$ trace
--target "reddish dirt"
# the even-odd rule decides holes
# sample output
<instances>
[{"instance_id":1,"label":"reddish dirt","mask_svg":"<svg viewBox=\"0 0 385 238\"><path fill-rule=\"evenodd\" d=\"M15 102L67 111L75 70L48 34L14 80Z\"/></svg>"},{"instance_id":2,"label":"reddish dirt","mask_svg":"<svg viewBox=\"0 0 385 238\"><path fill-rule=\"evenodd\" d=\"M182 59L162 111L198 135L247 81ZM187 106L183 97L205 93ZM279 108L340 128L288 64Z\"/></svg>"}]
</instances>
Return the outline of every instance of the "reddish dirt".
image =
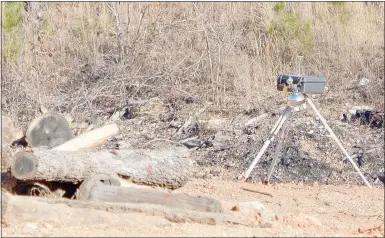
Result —
<instances>
[{"instance_id":1,"label":"reddish dirt","mask_svg":"<svg viewBox=\"0 0 385 238\"><path fill-rule=\"evenodd\" d=\"M14 236L150 236L279 236L332 236L336 237L347 236L353 236L384 237L384 188L369 189L362 186L333 186L329 185L317 186L286 184L267 185L253 184L245 184L247 188L271 193L273 197L247 191L241 190L238 183L219 180L207 180L195 179L178 191L189 194L210 196L223 202L225 211L236 215L229 205L249 201L259 201L270 211L275 214L275 221L268 226L262 227L249 227L238 225L208 225L192 223L173 223L162 217L151 216L137 213L116 213L80 208L70 208L63 204L54 204L36 203L30 206L46 206L33 218L24 217L22 212L15 209L13 214L8 214L8 222L2 225L2 233L3 237ZM19 204L21 208L26 204Z\"/></svg>"}]
</instances>

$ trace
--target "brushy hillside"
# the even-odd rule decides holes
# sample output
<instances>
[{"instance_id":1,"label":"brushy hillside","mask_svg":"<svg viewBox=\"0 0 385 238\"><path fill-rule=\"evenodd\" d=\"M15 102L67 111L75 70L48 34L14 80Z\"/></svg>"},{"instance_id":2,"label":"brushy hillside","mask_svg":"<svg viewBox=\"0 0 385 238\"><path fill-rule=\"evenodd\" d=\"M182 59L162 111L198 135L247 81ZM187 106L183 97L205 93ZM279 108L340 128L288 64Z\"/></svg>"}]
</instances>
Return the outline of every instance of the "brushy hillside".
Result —
<instances>
[{"instance_id":1,"label":"brushy hillside","mask_svg":"<svg viewBox=\"0 0 385 238\"><path fill-rule=\"evenodd\" d=\"M382 110L384 97L384 3L357 2L267 3L250 2L206 3L175 2L171 3L98 3L94 2L70 3L36 3L8 2L2 4L2 109L20 122L31 120L38 111L39 106L43 105L49 110L69 113L78 117L88 117L101 115L109 109L126 105L129 101L158 96L164 100L190 97L218 112L260 107L269 103L264 97L276 94L275 77L281 73L323 74L327 80L328 91L317 101L337 108L352 105L370 105ZM368 78L371 83L361 88L357 85L362 78ZM301 68L298 70L298 56L302 56Z\"/></svg>"}]
</instances>

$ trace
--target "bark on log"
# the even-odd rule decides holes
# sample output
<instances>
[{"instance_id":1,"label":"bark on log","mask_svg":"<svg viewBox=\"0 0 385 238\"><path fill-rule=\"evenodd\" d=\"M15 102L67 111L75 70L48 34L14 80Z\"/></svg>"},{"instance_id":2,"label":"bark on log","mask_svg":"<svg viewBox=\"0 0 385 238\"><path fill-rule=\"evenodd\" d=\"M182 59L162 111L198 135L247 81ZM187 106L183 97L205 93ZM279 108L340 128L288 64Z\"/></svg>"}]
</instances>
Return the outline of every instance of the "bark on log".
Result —
<instances>
[{"instance_id":1,"label":"bark on log","mask_svg":"<svg viewBox=\"0 0 385 238\"><path fill-rule=\"evenodd\" d=\"M108 174L115 175L139 184L153 185L170 188L177 188L182 186L191 178L193 171L193 165L188 153L187 149L179 147L171 147L160 150L120 150L112 152L106 151L82 152L58 151L43 149L35 149L33 153L25 152L18 152L15 156L11 168L12 175L19 180L34 180L57 181L77 183L82 181L96 174Z\"/></svg>"},{"instance_id":2,"label":"bark on log","mask_svg":"<svg viewBox=\"0 0 385 238\"><path fill-rule=\"evenodd\" d=\"M73 138L73 133L66 120L63 116L55 113L48 113L34 119L30 124L27 131L26 136L26 140L31 147L49 147L51 148L59 145Z\"/></svg>"},{"instance_id":3,"label":"bark on log","mask_svg":"<svg viewBox=\"0 0 385 238\"><path fill-rule=\"evenodd\" d=\"M214 199L207 197L201 197L203 196L196 197L180 193L172 193L169 191L163 191L152 188L141 188L119 187L119 182L108 176L101 175L97 175L85 181L81 186L78 199L81 200L91 200L111 202L134 203L142 203L162 205L169 207L207 212L215 212L219 213L222 212L222 207L220 202Z\"/></svg>"},{"instance_id":4,"label":"bark on log","mask_svg":"<svg viewBox=\"0 0 385 238\"><path fill-rule=\"evenodd\" d=\"M90 131L82 134L56 147L52 150L69 151L78 151L87 149L92 148L98 146L102 144L108 139L118 134L119 130L116 124L110 124Z\"/></svg>"}]
</instances>

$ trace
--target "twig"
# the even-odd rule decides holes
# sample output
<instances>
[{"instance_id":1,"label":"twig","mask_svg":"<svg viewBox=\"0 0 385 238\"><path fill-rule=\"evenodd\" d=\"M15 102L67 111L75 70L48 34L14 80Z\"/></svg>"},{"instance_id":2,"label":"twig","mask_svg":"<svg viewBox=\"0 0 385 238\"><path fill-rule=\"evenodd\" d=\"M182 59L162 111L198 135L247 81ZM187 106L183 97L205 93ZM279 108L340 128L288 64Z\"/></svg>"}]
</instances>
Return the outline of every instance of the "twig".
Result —
<instances>
[{"instance_id":1,"label":"twig","mask_svg":"<svg viewBox=\"0 0 385 238\"><path fill-rule=\"evenodd\" d=\"M202 19L204 20L201 23L204 31L206 46L206 50L208 55L210 66L210 75L211 83L214 84L214 80L212 79L214 79L213 70L213 64L210 50L209 41L208 33L207 32L204 21L206 19Z\"/></svg>"},{"instance_id":2,"label":"twig","mask_svg":"<svg viewBox=\"0 0 385 238\"><path fill-rule=\"evenodd\" d=\"M248 188L241 187L241 189L247 191L251 192L258 193L272 197L274 196L270 193L260 191L252 189L248 189Z\"/></svg>"},{"instance_id":3,"label":"twig","mask_svg":"<svg viewBox=\"0 0 385 238\"><path fill-rule=\"evenodd\" d=\"M116 2L112 8L107 2L106 4L107 6L111 11L114 14L116 22L116 39L118 47L120 50L120 57L119 61L122 60L123 56L124 50L121 43L121 37L122 33L120 29L120 26L119 15L116 8Z\"/></svg>"},{"instance_id":4,"label":"twig","mask_svg":"<svg viewBox=\"0 0 385 238\"><path fill-rule=\"evenodd\" d=\"M42 188L45 193L45 194L53 196L54 198L57 197L54 193L52 193L50 189L45 185L41 184L37 182L36 182L33 184L41 188Z\"/></svg>"},{"instance_id":5,"label":"twig","mask_svg":"<svg viewBox=\"0 0 385 238\"><path fill-rule=\"evenodd\" d=\"M184 145L178 142L166 139L154 139L152 140L151 140L147 142L139 148L143 149L141 148L143 148L147 145L152 142L159 141L165 141L177 144L183 146L184 146Z\"/></svg>"}]
</instances>

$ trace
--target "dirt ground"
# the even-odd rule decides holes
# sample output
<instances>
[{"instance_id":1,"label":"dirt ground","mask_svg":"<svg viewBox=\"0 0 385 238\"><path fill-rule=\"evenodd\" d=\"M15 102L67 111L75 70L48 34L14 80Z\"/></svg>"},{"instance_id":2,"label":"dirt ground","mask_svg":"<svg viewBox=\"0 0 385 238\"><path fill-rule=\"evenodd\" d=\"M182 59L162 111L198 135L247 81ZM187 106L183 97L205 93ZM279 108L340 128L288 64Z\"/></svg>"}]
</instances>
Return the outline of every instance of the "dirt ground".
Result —
<instances>
[{"instance_id":1,"label":"dirt ground","mask_svg":"<svg viewBox=\"0 0 385 238\"><path fill-rule=\"evenodd\" d=\"M211 236L215 237L236 236L332 236L337 237L346 236L350 237L357 236L384 237L384 188L378 188L371 189L361 186L305 185L283 184L271 184L266 186L259 184L246 184L245 187L271 193L273 197L240 189L240 184L235 182L211 179L210 180L194 179L178 191L193 195L205 195L221 200L226 213L236 213L230 210L232 204L249 201L259 201L269 210L276 215L276 220L266 227L251 227L227 224L208 225L193 223L174 223L162 217L150 216L140 213L117 213L81 208L71 208L64 204L48 204L35 201L29 204L22 203L16 199L12 199L11 205L13 213L7 215L7 222L2 224L2 237L20 236L24 237L33 236L105 236L133 236L137 237L148 236ZM39 212L32 218L25 216L21 211L28 208Z\"/></svg>"}]
</instances>

